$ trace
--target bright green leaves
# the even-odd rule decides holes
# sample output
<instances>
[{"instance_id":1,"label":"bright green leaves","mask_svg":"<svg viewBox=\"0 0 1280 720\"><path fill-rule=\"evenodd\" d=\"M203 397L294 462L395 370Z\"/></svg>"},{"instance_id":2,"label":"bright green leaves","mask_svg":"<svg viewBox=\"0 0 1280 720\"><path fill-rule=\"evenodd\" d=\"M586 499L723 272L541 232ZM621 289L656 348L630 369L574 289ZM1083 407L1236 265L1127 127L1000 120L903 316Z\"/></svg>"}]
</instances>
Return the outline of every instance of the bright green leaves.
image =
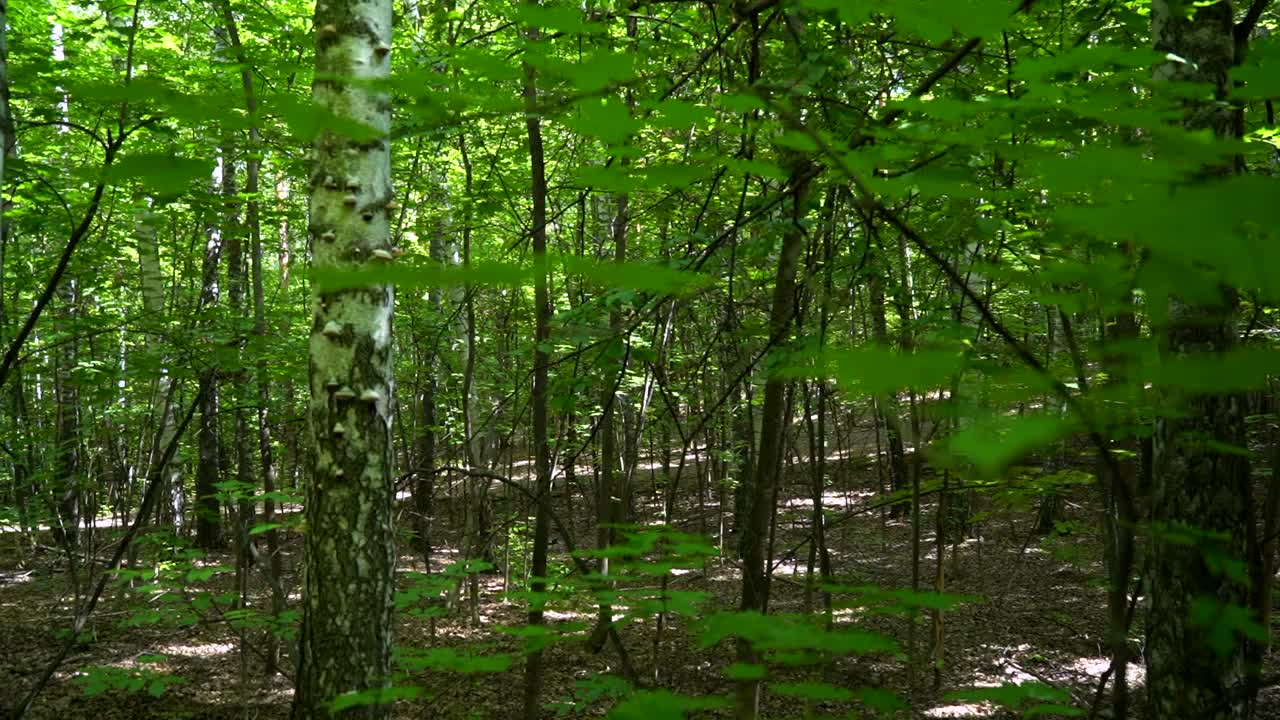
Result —
<instances>
[{"instance_id":1,"label":"bright green leaves","mask_svg":"<svg viewBox=\"0 0 1280 720\"><path fill-rule=\"evenodd\" d=\"M531 282L536 271L532 266L507 263L478 263L468 267L419 262L401 262L339 268L312 268L311 274L314 281L327 292L383 284L394 284L402 288L456 287L464 284L488 286L520 286ZM638 262L620 263L593 260L574 255L551 255L549 263L569 274L586 278L604 288L662 295L679 295L694 292L710 283L712 279L705 274L658 262Z\"/></svg>"},{"instance_id":2,"label":"bright green leaves","mask_svg":"<svg viewBox=\"0 0 1280 720\"><path fill-rule=\"evenodd\" d=\"M1116 45L1101 45L1085 44L1065 51L1018 59L1014 72L1017 79L1030 83L1062 81L1072 79L1083 73L1097 74L1124 71L1140 71L1145 74L1156 64L1164 60L1164 54L1145 47L1128 47Z\"/></svg>"},{"instance_id":3,"label":"bright green leaves","mask_svg":"<svg viewBox=\"0 0 1280 720\"><path fill-rule=\"evenodd\" d=\"M945 445L946 452L953 460L968 464L981 476L993 476L998 475L1022 458L1049 445L1079 429L1079 423L1070 417L1056 414L1039 414L1009 417L994 416L963 429L948 438Z\"/></svg>"},{"instance_id":4,"label":"bright green leaves","mask_svg":"<svg viewBox=\"0 0 1280 720\"><path fill-rule=\"evenodd\" d=\"M1014 6L1005 0L961 0L945 3L936 3L925 0L876 0L872 2L850 2L846 0L804 0L804 6L821 11L834 11L842 22L852 25L862 25L874 14L885 14L895 19L900 32L921 37L932 43L943 43L954 33L970 37L985 37L997 32L1007 25Z\"/></svg>"},{"instance_id":5,"label":"bright green leaves","mask_svg":"<svg viewBox=\"0 0 1280 720\"><path fill-rule=\"evenodd\" d=\"M1073 717L1083 715L1083 711L1070 705L1071 697L1068 692L1039 682L1030 682L1021 684L1005 684L1000 687L972 689L950 693L945 697L949 700L972 702L988 702L996 704L1006 709L1019 712L1022 717L1035 717L1045 715Z\"/></svg>"},{"instance_id":6,"label":"bright green leaves","mask_svg":"<svg viewBox=\"0 0 1280 720\"><path fill-rule=\"evenodd\" d=\"M1189 622L1205 633L1206 642L1219 657L1229 657L1242 639L1262 644L1268 641L1269 635L1267 628L1259 623L1252 609L1232 603L1225 603L1214 597L1201 596L1191 600Z\"/></svg>"},{"instance_id":7,"label":"bright green leaves","mask_svg":"<svg viewBox=\"0 0 1280 720\"><path fill-rule=\"evenodd\" d=\"M1246 175L1173 188L1163 184L1129 187L1124 195L1099 196L1092 204L1060 207L1055 214L1059 222L1077 232L1118 240L1135 240L1151 250L1158 263L1146 271L1145 277L1192 299L1216 296L1218 282L1225 281L1241 288L1256 288L1270 298L1280 297L1280 245L1274 242L1275 227L1280 226L1280 208L1273 199L1280 195L1280 183L1264 176Z\"/></svg>"},{"instance_id":8,"label":"bright green leaves","mask_svg":"<svg viewBox=\"0 0 1280 720\"><path fill-rule=\"evenodd\" d=\"M580 34L599 31L603 29L600 24L589 24L581 8L575 4L547 5L521 3L515 9L513 19L525 25L560 33L571 34Z\"/></svg>"},{"instance_id":9,"label":"bright green leaves","mask_svg":"<svg viewBox=\"0 0 1280 720\"><path fill-rule=\"evenodd\" d=\"M112 692L136 693L145 692L155 698L163 696L169 687L185 683L186 679L180 676L156 671L146 667L133 669L110 666L96 666L87 668L75 677L75 682L81 686L85 695L92 696ZM139 658L138 662L153 664L162 663L167 659L162 656L151 656L145 655Z\"/></svg>"},{"instance_id":10,"label":"bright green leaves","mask_svg":"<svg viewBox=\"0 0 1280 720\"><path fill-rule=\"evenodd\" d=\"M1272 32L1264 36L1257 36L1250 39L1249 50L1244 64L1231 69L1231 75L1236 84L1232 91L1232 95L1243 100L1266 100L1280 97L1280 43Z\"/></svg>"},{"instance_id":11,"label":"bright green leaves","mask_svg":"<svg viewBox=\"0 0 1280 720\"><path fill-rule=\"evenodd\" d=\"M577 112L563 117L558 120L568 127L584 135L597 138L607 145L618 145L624 142L642 127L642 121L633 118L627 106L618 98L608 98L602 101L592 99L576 104Z\"/></svg>"},{"instance_id":12,"label":"bright green leaves","mask_svg":"<svg viewBox=\"0 0 1280 720\"><path fill-rule=\"evenodd\" d=\"M314 104L308 100L284 95L273 98L267 107L267 111L280 116L300 143L309 143L325 132L330 132L340 137L360 142L367 142L384 137L385 133L376 128L347 117L340 117L326 108Z\"/></svg>"},{"instance_id":13,"label":"bright green leaves","mask_svg":"<svg viewBox=\"0 0 1280 720\"><path fill-rule=\"evenodd\" d=\"M148 152L128 153L106 170L105 179L109 184L125 184L135 180L152 193L169 194L183 191L195 180L209 178L214 164L208 161L178 156L171 153Z\"/></svg>"},{"instance_id":14,"label":"bright green leaves","mask_svg":"<svg viewBox=\"0 0 1280 720\"><path fill-rule=\"evenodd\" d=\"M571 67L568 73L570 80L579 91L590 93L600 91L613 85L631 80L635 77L635 55L625 52L616 52L605 49L599 49Z\"/></svg>"},{"instance_id":15,"label":"bright green leaves","mask_svg":"<svg viewBox=\"0 0 1280 720\"><path fill-rule=\"evenodd\" d=\"M420 696L422 692L421 688L414 686L399 686L395 687L375 688L360 691L350 691L342 694L333 699L329 705L329 711L334 714L338 714L353 708L392 704L398 700L410 699Z\"/></svg>"},{"instance_id":16,"label":"bright green leaves","mask_svg":"<svg viewBox=\"0 0 1280 720\"><path fill-rule=\"evenodd\" d=\"M1251 390L1265 387L1269 377L1280 374L1280 351L1263 348L1239 348L1226 353L1212 354L1198 353L1166 358L1146 368L1145 377L1159 387L1193 393L1224 393Z\"/></svg>"},{"instance_id":17,"label":"bright green leaves","mask_svg":"<svg viewBox=\"0 0 1280 720\"><path fill-rule=\"evenodd\" d=\"M748 641L758 650L785 654L786 658L797 659L806 654L818 653L839 655L884 653L897 654L900 646L892 639L876 633L847 628L828 631L811 616L762 615L754 612L733 613L717 613L706 618L701 625L701 641L704 647L709 647L732 637Z\"/></svg>"},{"instance_id":18,"label":"bright green leaves","mask_svg":"<svg viewBox=\"0 0 1280 720\"><path fill-rule=\"evenodd\" d=\"M780 372L788 375L817 377L833 375L847 392L865 396L872 396L908 390L923 392L945 385L963 368L963 354L947 350L925 350L909 353L876 346L867 347L829 351L807 358L801 356L796 360L809 361L803 365L786 368Z\"/></svg>"}]
</instances>

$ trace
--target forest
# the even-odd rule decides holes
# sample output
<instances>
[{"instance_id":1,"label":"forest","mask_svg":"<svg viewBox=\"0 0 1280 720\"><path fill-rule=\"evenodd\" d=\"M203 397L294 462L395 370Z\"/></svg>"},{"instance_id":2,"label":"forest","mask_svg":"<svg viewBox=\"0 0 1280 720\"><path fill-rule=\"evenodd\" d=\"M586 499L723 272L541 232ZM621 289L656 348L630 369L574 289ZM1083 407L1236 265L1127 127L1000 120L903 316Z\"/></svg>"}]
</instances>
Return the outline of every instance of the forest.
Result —
<instances>
[{"instance_id":1,"label":"forest","mask_svg":"<svg viewBox=\"0 0 1280 720\"><path fill-rule=\"evenodd\" d=\"M0 718L692 719L1032 718L1250 720L1280 719L1280 653L1273 647L1280 516L1280 10L1267 0L0 0Z\"/></svg>"}]
</instances>

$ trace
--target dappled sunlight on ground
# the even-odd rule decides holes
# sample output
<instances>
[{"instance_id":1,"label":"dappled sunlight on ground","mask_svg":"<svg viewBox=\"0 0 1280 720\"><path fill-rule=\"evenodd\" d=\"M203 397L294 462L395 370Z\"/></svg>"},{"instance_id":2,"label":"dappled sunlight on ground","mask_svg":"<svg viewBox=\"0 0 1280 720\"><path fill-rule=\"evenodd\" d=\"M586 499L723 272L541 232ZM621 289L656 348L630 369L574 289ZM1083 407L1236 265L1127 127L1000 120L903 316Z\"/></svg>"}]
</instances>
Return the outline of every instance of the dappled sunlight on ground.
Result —
<instances>
[{"instance_id":1,"label":"dappled sunlight on ground","mask_svg":"<svg viewBox=\"0 0 1280 720\"><path fill-rule=\"evenodd\" d=\"M935 706L924 711L924 716L932 718L984 718L994 716L997 710L992 703L955 703Z\"/></svg>"},{"instance_id":2,"label":"dappled sunlight on ground","mask_svg":"<svg viewBox=\"0 0 1280 720\"><path fill-rule=\"evenodd\" d=\"M231 643L201 643L203 644L188 645L174 644L157 647L154 652L161 655L193 658L210 657L235 652L235 646Z\"/></svg>"}]
</instances>

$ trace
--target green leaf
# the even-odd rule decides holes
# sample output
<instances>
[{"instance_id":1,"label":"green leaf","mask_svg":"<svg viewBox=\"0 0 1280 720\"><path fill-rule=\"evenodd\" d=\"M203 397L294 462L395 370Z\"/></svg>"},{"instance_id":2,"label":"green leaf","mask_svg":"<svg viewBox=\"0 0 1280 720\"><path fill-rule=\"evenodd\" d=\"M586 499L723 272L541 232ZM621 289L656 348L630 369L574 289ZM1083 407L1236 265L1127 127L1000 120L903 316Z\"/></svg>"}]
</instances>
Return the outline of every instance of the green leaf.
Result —
<instances>
[{"instance_id":1,"label":"green leaf","mask_svg":"<svg viewBox=\"0 0 1280 720\"><path fill-rule=\"evenodd\" d=\"M972 464L979 475L991 477L999 474L1024 456L1047 446L1074 431L1077 425L1073 418L1054 414L1040 414L1017 417L999 416L976 422L953 435L945 444L947 452L955 459Z\"/></svg>"},{"instance_id":2,"label":"green leaf","mask_svg":"<svg viewBox=\"0 0 1280 720\"><path fill-rule=\"evenodd\" d=\"M282 527L286 527L285 523L272 522L274 523L262 523L254 525L249 531L248 535L254 535L264 533Z\"/></svg>"},{"instance_id":3,"label":"green leaf","mask_svg":"<svg viewBox=\"0 0 1280 720\"><path fill-rule=\"evenodd\" d=\"M352 119L338 116L328 109L291 96L279 95L273 97L266 109L270 112L283 118L291 131L300 142L312 142L324 132L330 132L339 137L359 142L367 142L386 137L387 132ZM340 78L331 81L340 82Z\"/></svg>"},{"instance_id":4,"label":"green leaf","mask_svg":"<svg viewBox=\"0 0 1280 720\"><path fill-rule=\"evenodd\" d=\"M423 690L416 686L394 686L396 687L377 688L361 691L352 691L341 694L332 700L329 708L331 713L340 713L350 708L389 704L401 699L411 699L419 696Z\"/></svg>"},{"instance_id":5,"label":"green leaf","mask_svg":"<svg viewBox=\"0 0 1280 720\"><path fill-rule=\"evenodd\" d=\"M104 179L110 184L121 184L134 180L155 191L181 191L196 179L207 179L211 177L213 166L211 162L164 153L139 152L126 155L109 168Z\"/></svg>"},{"instance_id":6,"label":"green leaf","mask_svg":"<svg viewBox=\"0 0 1280 720\"><path fill-rule=\"evenodd\" d=\"M1236 635L1257 642L1265 642L1269 636L1267 629L1255 620L1252 610L1232 603L1225 603L1214 597L1200 596L1192 600L1189 619L1191 624L1206 631L1207 642L1212 650L1220 657L1229 656L1237 645Z\"/></svg>"},{"instance_id":7,"label":"green leaf","mask_svg":"<svg viewBox=\"0 0 1280 720\"><path fill-rule=\"evenodd\" d=\"M569 34L580 34L588 28L582 9L570 4L554 6L522 3L517 6L514 15L515 19L525 24L536 27Z\"/></svg>"},{"instance_id":8,"label":"green leaf","mask_svg":"<svg viewBox=\"0 0 1280 720\"><path fill-rule=\"evenodd\" d=\"M855 690L854 694L859 701L879 712L887 714L896 712L907 707L906 703L892 691L882 688L867 687Z\"/></svg>"},{"instance_id":9,"label":"green leaf","mask_svg":"<svg viewBox=\"0 0 1280 720\"><path fill-rule=\"evenodd\" d=\"M763 680L767 674L767 667L761 664L747 664L734 662L725 668L725 674L729 679L742 681L749 680Z\"/></svg>"},{"instance_id":10,"label":"green leaf","mask_svg":"<svg viewBox=\"0 0 1280 720\"><path fill-rule=\"evenodd\" d=\"M640 120L633 118L630 109L617 97L608 97L600 100L592 99L576 103L577 113L567 115L559 119L566 127L588 137L593 137L608 145L621 145L630 137L637 133L643 124Z\"/></svg>"},{"instance_id":11,"label":"green leaf","mask_svg":"<svg viewBox=\"0 0 1280 720\"><path fill-rule=\"evenodd\" d=\"M881 347L870 346L862 348L829 351L815 355L807 366L786 368L780 371L782 375L815 377L834 376L846 391L865 396L880 395L910 389L921 392L945 385L962 368L963 354L954 351L926 350L908 353Z\"/></svg>"},{"instance_id":12,"label":"green leaf","mask_svg":"<svg viewBox=\"0 0 1280 720\"><path fill-rule=\"evenodd\" d=\"M582 62L574 65L569 71L571 79L576 88L584 92L595 92L618 83L622 83L633 79L636 73L634 67L635 57L632 53L611 51L607 49L600 49L584 58Z\"/></svg>"}]
</instances>

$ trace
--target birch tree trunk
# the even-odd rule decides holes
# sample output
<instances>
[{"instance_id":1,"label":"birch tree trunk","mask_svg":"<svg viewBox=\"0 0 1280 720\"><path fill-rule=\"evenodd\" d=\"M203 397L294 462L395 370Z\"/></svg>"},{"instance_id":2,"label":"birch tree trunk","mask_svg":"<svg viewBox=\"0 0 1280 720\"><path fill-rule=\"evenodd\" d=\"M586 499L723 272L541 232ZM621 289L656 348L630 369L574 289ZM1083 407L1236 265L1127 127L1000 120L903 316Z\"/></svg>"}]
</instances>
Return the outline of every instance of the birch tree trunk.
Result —
<instances>
[{"instance_id":1,"label":"birch tree trunk","mask_svg":"<svg viewBox=\"0 0 1280 720\"><path fill-rule=\"evenodd\" d=\"M313 285L310 348L310 428L312 435L311 475L306 488L306 564L294 718L328 718L328 701L343 693L377 692L390 684L395 549L393 521L392 414L393 377L392 344L393 287L381 284L346 290L329 290L319 283ZM362 143L326 130L315 140L309 204L314 266L323 270L365 267L391 260L388 205L393 198L389 147L390 97L367 84L389 76L392 16L391 0L321 0L315 8L316 54L313 100L320 108L375 129L379 137ZM378 703L349 708L341 717L388 718L391 706Z\"/></svg>"}]
</instances>

